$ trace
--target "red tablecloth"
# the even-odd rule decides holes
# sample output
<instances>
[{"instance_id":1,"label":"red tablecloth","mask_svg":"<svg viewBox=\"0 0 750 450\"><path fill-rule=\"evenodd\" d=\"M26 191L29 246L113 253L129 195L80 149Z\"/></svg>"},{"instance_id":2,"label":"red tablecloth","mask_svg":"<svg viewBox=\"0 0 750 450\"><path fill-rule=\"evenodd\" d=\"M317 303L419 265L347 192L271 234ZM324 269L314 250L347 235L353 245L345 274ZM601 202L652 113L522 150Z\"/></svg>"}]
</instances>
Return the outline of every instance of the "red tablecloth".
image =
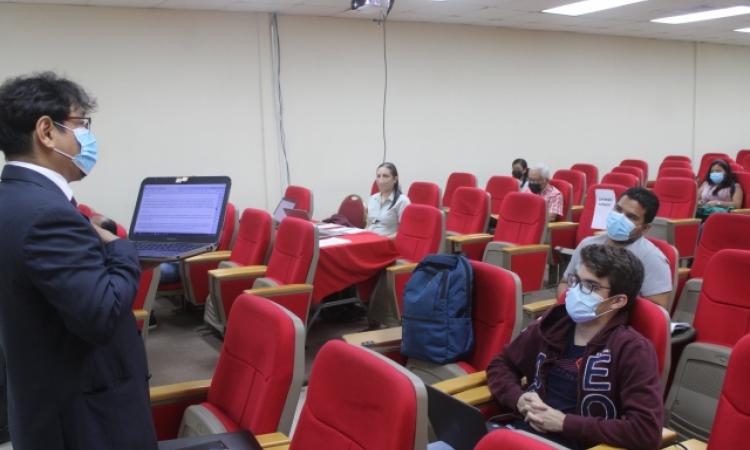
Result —
<instances>
[{"instance_id":1,"label":"red tablecloth","mask_svg":"<svg viewBox=\"0 0 750 450\"><path fill-rule=\"evenodd\" d=\"M390 265L399 257L392 239L387 238L370 232L364 232L356 234L337 236L337 238L349 240L350 243L335 245L321 248L313 285L314 285L312 304L317 306L324 297L342 290L349 286L368 280L384 268Z\"/></svg>"}]
</instances>

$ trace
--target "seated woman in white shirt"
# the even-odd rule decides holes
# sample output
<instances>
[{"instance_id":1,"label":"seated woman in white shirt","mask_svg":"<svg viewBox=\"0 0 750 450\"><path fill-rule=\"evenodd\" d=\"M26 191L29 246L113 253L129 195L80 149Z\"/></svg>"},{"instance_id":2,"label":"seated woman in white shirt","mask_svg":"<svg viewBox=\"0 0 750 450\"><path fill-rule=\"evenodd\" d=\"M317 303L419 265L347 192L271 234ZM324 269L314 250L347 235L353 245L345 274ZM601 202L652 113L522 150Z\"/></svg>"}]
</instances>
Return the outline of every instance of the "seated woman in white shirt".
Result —
<instances>
[{"instance_id":1,"label":"seated woman in white shirt","mask_svg":"<svg viewBox=\"0 0 750 450\"><path fill-rule=\"evenodd\" d=\"M394 164L388 162L384 162L377 167L376 174L376 182L379 188L379 192L371 196L368 201L367 208L367 223L366 230L385 236L392 237L397 233L401 217L406 206L410 204L408 197L401 192L398 179L398 172Z\"/></svg>"}]
</instances>

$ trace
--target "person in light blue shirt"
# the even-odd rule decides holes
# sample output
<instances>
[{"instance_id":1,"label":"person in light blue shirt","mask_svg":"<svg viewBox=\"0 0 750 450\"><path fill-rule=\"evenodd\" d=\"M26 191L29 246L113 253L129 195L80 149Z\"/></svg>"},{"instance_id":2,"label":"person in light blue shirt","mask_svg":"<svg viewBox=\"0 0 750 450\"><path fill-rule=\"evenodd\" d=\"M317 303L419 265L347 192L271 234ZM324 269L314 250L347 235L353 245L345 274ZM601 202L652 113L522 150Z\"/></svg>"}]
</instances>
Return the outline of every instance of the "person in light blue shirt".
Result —
<instances>
[{"instance_id":1,"label":"person in light blue shirt","mask_svg":"<svg viewBox=\"0 0 750 450\"><path fill-rule=\"evenodd\" d=\"M397 233L400 220L404 210L410 203L408 197L402 193L399 184L397 167L392 163L388 162L384 162L377 167L376 174L376 182L380 191L370 197L367 204L367 223L366 230L388 237L393 237Z\"/></svg>"}]
</instances>

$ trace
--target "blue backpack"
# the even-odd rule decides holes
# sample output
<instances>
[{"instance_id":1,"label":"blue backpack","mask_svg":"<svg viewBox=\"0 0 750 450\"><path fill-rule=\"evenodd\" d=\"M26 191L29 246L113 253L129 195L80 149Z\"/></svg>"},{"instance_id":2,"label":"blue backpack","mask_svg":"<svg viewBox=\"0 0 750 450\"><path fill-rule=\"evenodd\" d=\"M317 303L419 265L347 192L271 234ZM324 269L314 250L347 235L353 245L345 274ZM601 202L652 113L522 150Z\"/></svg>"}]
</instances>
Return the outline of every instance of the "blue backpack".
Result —
<instances>
[{"instance_id":1,"label":"blue backpack","mask_svg":"<svg viewBox=\"0 0 750 450\"><path fill-rule=\"evenodd\" d=\"M442 254L427 256L419 263L408 282L403 296L402 333L401 353L406 356L441 364L456 361L473 350L474 342L471 307L472 301L473 269L467 258L460 255L447 255Z\"/></svg>"}]
</instances>

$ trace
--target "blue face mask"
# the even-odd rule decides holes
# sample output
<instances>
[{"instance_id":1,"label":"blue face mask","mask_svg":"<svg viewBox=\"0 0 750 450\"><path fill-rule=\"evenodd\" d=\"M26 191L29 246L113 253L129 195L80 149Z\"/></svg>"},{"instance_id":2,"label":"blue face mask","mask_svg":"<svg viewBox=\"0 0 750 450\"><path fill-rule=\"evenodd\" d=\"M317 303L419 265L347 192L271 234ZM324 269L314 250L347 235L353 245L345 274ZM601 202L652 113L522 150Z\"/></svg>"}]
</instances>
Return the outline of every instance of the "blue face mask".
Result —
<instances>
[{"instance_id":1,"label":"blue face mask","mask_svg":"<svg viewBox=\"0 0 750 450\"><path fill-rule=\"evenodd\" d=\"M72 129L62 124L58 123L57 124L73 132L77 141L80 146L80 153L74 156L71 156L57 149L53 149L58 153L68 158L77 166L84 176L89 175L93 169L98 159L98 149L96 139L91 131L84 127L80 127Z\"/></svg>"},{"instance_id":2,"label":"blue face mask","mask_svg":"<svg viewBox=\"0 0 750 450\"><path fill-rule=\"evenodd\" d=\"M581 290L580 284L567 290L565 301L566 311L573 321L577 323L583 323L588 322L614 310L610 310L597 315L596 310L600 303L605 300L596 293L584 294Z\"/></svg>"},{"instance_id":3,"label":"blue face mask","mask_svg":"<svg viewBox=\"0 0 750 450\"><path fill-rule=\"evenodd\" d=\"M635 224L625 217L625 215L614 210L611 210L608 216L606 225L608 237L614 241L620 242L629 241L631 232L635 229Z\"/></svg>"},{"instance_id":4,"label":"blue face mask","mask_svg":"<svg viewBox=\"0 0 750 450\"><path fill-rule=\"evenodd\" d=\"M724 179L724 173L722 172L711 172L709 176L712 183L715 184L720 184Z\"/></svg>"}]
</instances>

